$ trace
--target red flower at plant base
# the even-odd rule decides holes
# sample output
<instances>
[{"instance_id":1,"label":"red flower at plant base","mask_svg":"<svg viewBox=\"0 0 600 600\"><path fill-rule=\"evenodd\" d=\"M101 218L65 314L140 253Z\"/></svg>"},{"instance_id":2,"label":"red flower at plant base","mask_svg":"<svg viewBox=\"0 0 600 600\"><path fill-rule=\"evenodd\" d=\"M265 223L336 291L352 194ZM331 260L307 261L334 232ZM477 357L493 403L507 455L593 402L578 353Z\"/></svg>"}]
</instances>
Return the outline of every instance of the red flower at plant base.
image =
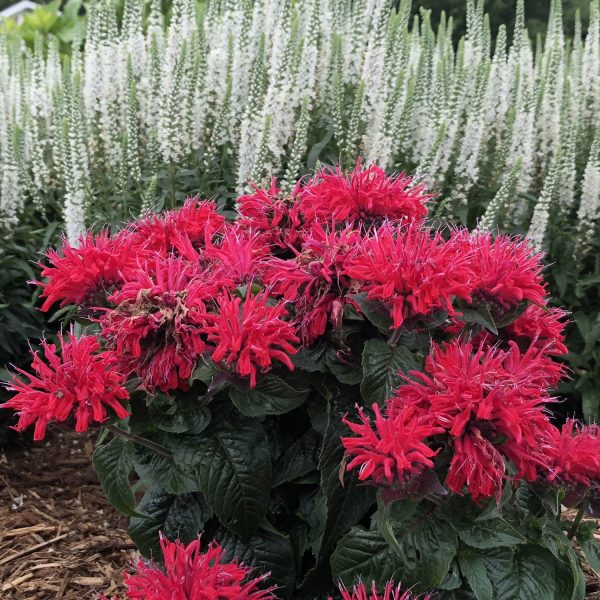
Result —
<instances>
[{"instance_id":1,"label":"red flower at plant base","mask_svg":"<svg viewBox=\"0 0 600 600\"><path fill-rule=\"evenodd\" d=\"M244 302L240 297L223 294L217 298L218 313L211 318L211 324L206 329L209 341L216 345L212 355L212 361L233 368L238 375L250 378L250 386L255 387L257 372L265 372L271 369L275 360L287 366L291 371L295 368L289 356L296 353L299 340L295 333L295 326L285 320L288 316L284 303L269 305L269 298L266 294L252 295L250 286Z\"/></svg>"},{"instance_id":2,"label":"red flower at plant base","mask_svg":"<svg viewBox=\"0 0 600 600\"><path fill-rule=\"evenodd\" d=\"M138 376L146 390L153 391L157 388L164 392L177 388L186 389L198 357L206 350L205 335L209 318L207 305L218 292L218 285L196 265L177 257L163 258L156 256L153 261L147 263L131 274L122 287L108 298L115 308L106 311L100 320L102 335L114 349L123 372Z\"/></svg>"},{"instance_id":3,"label":"red flower at plant base","mask_svg":"<svg viewBox=\"0 0 600 600\"><path fill-rule=\"evenodd\" d=\"M463 252L469 256L472 273L473 301L476 305L487 304L491 314L495 318L501 317L508 311L517 307L521 302L526 301L541 305L545 303L545 288L541 274L543 267L542 254L535 251L529 241L500 234L494 239L491 233L478 231L472 234L465 230L454 232L452 239L462 246Z\"/></svg>"},{"instance_id":4,"label":"red flower at plant base","mask_svg":"<svg viewBox=\"0 0 600 600\"><path fill-rule=\"evenodd\" d=\"M331 223L363 222L369 225L386 219L406 223L414 220L420 222L427 216L426 202L434 195L427 194L425 185L402 173L395 176L388 176L383 169L373 164L369 167L363 167L359 158L356 168L350 173L343 173L340 167L325 167L300 188L299 208L307 223L315 221Z\"/></svg>"},{"instance_id":5,"label":"red flower at plant base","mask_svg":"<svg viewBox=\"0 0 600 600\"><path fill-rule=\"evenodd\" d=\"M43 360L39 352L33 352L32 374L20 369L16 370L29 381L18 378L16 374L7 386L8 390L17 393L0 407L18 412L19 420L14 429L21 431L35 423L34 440L38 441L44 438L48 424L55 421L63 422L73 415L75 419L75 429L78 433L87 431L91 423L103 423L108 415L107 408L111 408L119 419L125 418L130 415L121 403L130 397L123 385L125 379L114 367L114 356L108 352L98 352L100 346L95 336L83 336L77 339L73 334L59 335L61 350L60 356L55 345L42 340Z\"/></svg>"},{"instance_id":6,"label":"red flower at plant base","mask_svg":"<svg viewBox=\"0 0 600 600\"><path fill-rule=\"evenodd\" d=\"M392 303L393 328L399 328L409 316L426 315L437 309L444 309L453 314L452 302L455 295L469 301L472 287L470 282L473 276L468 253L461 252L457 244L444 241L439 233L435 233L412 224L404 228L386 223L364 240L361 247L347 267L347 274L361 283L369 298Z\"/></svg>"},{"instance_id":7,"label":"red flower at plant base","mask_svg":"<svg viewBox=\"0 0 600 600\"><path fill-rule=\"evenodd\" d=\"M325 332L328 321L331 320L335 328L340 328L345 304L350 304L358 309L356 303L345 296L359 290L355 283L349 277L346 270L350 259L360 247L361 233L351 225L341 230L326 231L321 224L315 224L304 233L300 250L295 258L289 260L273 259L266 262L264 272L265 282L271 286L271 293L276 296L280 296L294 305L295 317L298 322L303 342L308 347Z\"/></svg>"},{"instance_id":8,"label":"red flower at plant base","mask_svg":"<svg viewBox=\"0 0 600 600\"><path fill-rule=\"evenodd\" d=\"M600 484L600 428L596 425L582 426L573 420L569 420L559 429L553 427L543 441L544 452L548 459L548 470L547 479L552 482L580 485L588 487L592 484Z\"/></svg>"},{"instance_id":9,"label":"red flower at plant base","mask_svg":"<svg viewBox=\"0 0 600 600\"><path fill-rule=\"evenodd\" d=\"M72 246L66 239L63 243L60 254L55 250L49 250L46 256L50 263L49 267L42 265L42 277L48 278L48 282L37 284L44 288L41 297L45 299L41 309L46 312L58 301L62 307L68 304L76 304L88 306L95 306L104 300L99 295L106 296L121 279L121 272L131 257L128 253L128 244L116 244L107 231L103 231L96 235L89 233L81 237L78 246Z\"/></svg>"},{"instance_id":10,"label":"red flower at plant base","mask_svg":"<svg viewBox=\"0 0 600 600\"><path fill-rule=\"evenodd\" d=\"M242 218L238 222L241 227L248 227L261 233L261 238L268 244L281 248L288 248L295 245L300 235L301 224L299 206L292 195L285 196L277 186L276 178L272 178L269 190L261 189L251 183L255 193L241 195L237 200L237 209Z\"/></svg>"},{"instance_id":11,"label":"red flower at plant base","mask_svg":"<svg viewBox=\"0 0 600 600\"><path fill-rule=\"evenodd\" d=\"M218 213L216 203L209 201L202 201L197 197L187 199L180 209L167 211L158 215L149 215L140 219L121 232L120 237L128 237L136 246L141 255L149 256L156 253L166 257L172 252L193 262L198 258L197 251L218 232L225 226L226 219Z\"/></svg>"},{"instance_id":12,"label":"red flower at plant base","mask_svg":"<svg viewBox=\"0 0 600 600\"><path fill-rule=\"evenodd\" d=\"M515 481L524 478L531 481L537 478L537 469L546 465L546 459L540 447L540 440L553 426L545 413L545 404L551 401L546 392L548 386L559 380L564 370L563 366L553 362L533 346L523 354L513 341L508 351L491 347L475 349L472 344L455 340L443 346L434 345L432 352L425 361L425 372L411 371L414 379L399 387L388 403L388 410L391 418L411 407L421 412L431 424L442 427L447 433L456 453L446 482L453 491L460 493L460 482L466 483L470 494L476 500L499 493L501 477L504 469L499 460L501 456L511 460L517 468ZM473 469L463 468L463 464L470 464ZM487 467L489 477L484 473Z\"/></svg>"},{"instance_id":13,"label":"red flower at plant base","mask_svg":"<svg viewBox=\"0 0 600 600\"><path fill-rule=\"evenodd\" d=\"M276 588L259 589L269 574L252 577L252 569L240 563L223 561L224 549L217 543L212 541L205 553L201 552L201 544L199 538L186 546L179 541L170 542L162 536L160 542L164 560L164 567L142 559L136 564L136 574L124 574L124 580L127 587L126 596L129 600L277 600L272 591Z\"/></svg>"},{"instance_id":14,"label":"red flower at plant base","mask_svg":"<svg viewBox=\"0 0 600 600\"><path fill-rule=\"evenodd\" d=\"M374 429L370 418L365 415L362 408L357 409L362 423L353 423L344 417L343 422L350 428L354 436L340 438L347 454L353 458L347 465L348 471L359 467L358 478L362 481L371 479L378 485L392 485L396 482L405 482L425 469L434 467L432 459L437 453L426 444L426 439L437 433L444 432L443 428L433 423L418 411L410 408L396 412L393 416L383 416L377 404L373 404L372 408L375 414Z\"/></svg>"},{"instance_id":15,"label":"red flower at plant base","mask_svg":"<svg viewBox=\"0 0 600 600\"><path fill-rule=\"evenodd\" d=\"M342 584L340 584L340 592L343 600L431 600L432 596L428 594L424 596L414 596L410 590L402 592L400 584L396 585L391 581L386 584L382 595L378 593L376 583L373 582L369 593L363 581L353 587L351 592ZM334 600L330 596L330 600Z\"/></svg>"}]
</instances>

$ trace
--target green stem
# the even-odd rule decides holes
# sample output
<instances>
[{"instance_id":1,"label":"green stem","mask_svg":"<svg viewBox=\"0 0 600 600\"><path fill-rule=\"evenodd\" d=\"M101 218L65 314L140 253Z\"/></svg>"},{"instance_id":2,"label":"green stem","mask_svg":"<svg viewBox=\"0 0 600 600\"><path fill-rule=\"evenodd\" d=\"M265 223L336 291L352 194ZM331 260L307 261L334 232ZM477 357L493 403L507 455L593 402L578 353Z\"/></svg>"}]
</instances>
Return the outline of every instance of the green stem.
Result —
<instances>
[{"instance_id":1,"label":"green stem","mask_svg":"<svg viewBox=\"0 0 600 600\"><path fill-rule=\"evenodd\" d=\"M118 436L145 447L155 452L156 453L169 458L173 458L173 454L168 449L161 445L152 441L132 433L126 431L114 425L108 425L106 428L113 433Z\"/></svg>"},{"instance_id":2,"label":"green stem","mask_svg":"<svg viewBox=\"0 0 600 600\"><path fill-rule=\"evenodd\" d=\"M576 535L579 526L585 513L588 509L589 503L586 498L581 504L578 512L572 525L569 530L567 535L570 540Z\"/></svg>"}]
</instances>

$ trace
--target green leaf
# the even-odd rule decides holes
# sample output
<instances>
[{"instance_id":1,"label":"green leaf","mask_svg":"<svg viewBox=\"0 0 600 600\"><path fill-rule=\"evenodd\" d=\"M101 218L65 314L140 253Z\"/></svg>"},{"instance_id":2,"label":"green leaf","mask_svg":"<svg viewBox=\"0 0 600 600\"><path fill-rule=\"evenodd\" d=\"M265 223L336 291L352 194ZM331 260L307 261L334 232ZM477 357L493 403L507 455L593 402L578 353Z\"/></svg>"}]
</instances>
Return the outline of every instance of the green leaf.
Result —
<instances>
[{"instance_id":1,"label":"green leaf","mask_svg":"<svg viewBox=\"0 0 600 600\"><path fill-rule=\"evenodd\" d=\"M200 480L197 473L192 469L185 468L178 464L176 460L160 455L154 453L146 449L136 448L134 466L140 478L150 485L156 484L161 486L167 493L176 494L180 494L194 492L200 490L201 486ZM180 443L184 436L176 435L176 443Z\"/></svg>"},{"instance_id":2,"label":"green leaf","mask_svg":"<svg viewBox=\"0 0 600 600\"><path fill-rule=\"evenodd\" d=\"M372 339L367 341L364 347L362 359L363 377L360 388L361 394L365 402L370 405L374 402L381 405L390 397L394 389L401 383L400 372L406 373L411 370L419 369L419 365L410 350L403 346L391 347L384 340Z\"/></svg>"},{"instance_id":3,"label":"green leaf","mask_svg":"<svg viewBox=\"0 0 600 600\"><path fill-rule=\"evenodd\" d=\"M163 415L155 421L158 429L172 433L181 433L190 432L194 434L200 434L209 424L211 420L211 413L209 408L198 403L188 402L181 406L177 406L177 410L173 414L167 415Z\"/></svg>"},{"instance_id":4,"label":"green leaf","mask_svg":"<svg viewBox=\"0 0 600 600\"><path fill-rule=\"evenodd\" d=\"M589 539L584 541L580 541L580 545L584 553L586 559L592 569L597 572L600 572L600 545L596 539L593 537Z\"/></svg>"},{"instance_id":5,"label":"green leaf","mask_svg":"<svg viewBox=\"0 0 600 600\"><path fill-rule=\"evenodd\" d=\"M419 514L394 531L400 551L395 551L378 531L366 531L361 528L354 528L340 540L332 556L331 561L334 577L340 577L347 584L351 584L361 578L368 580L385 581L390 578L401 580L407 587L414 586L420 591L437 587L445 580L457 550L456 536L451 526L434 512L427 512L420 507Z\"/></svg>"},{"instance_id":6,"label":"green leaf","mask_svg":"<svg viewBox=\"0 0 600 600\"><path fill-rule=\"evenodd\" d=\"M170 540L178 539L187 544L197 537L212 514L201 495L197 493L176 496L167 493L158 486L153 486L147 490L139 504L137 510L147 516L131 518L128 533L143 555L148 556L159 552L158 535L160 531Z\"/></svg>"},{"instance_id":7,"label":"green leaf","mask_svg":"<svg viewBox=\"0 0 600 600\"><path fill-rule=\"evenodd\" d=\"M311 429L292 444L278 460L274 467L272 481L272 486L275 487L284 483L295 479L309 473L317 468L321 437L315 430Z\"/></svg>"},{"instance_id":8,"label":"green leaf","mask_svg":"<svg viewBox=\"0 0 600 600\"><path fill-rule=\"evenodd\" d=\"M195 444L189 442L175 449L175 460L188 468L193 467L198 473L202 491L208 503L222 523L243 537L248 537L258 526L265 515L269 502L271 483L271 456L262 425L256 421L248 419L241 419L237 422L231 422L224 419L219 423L215 424L198 437Z\"/></svg>"},{"instance_id":9,"label":"green leaf","mask_svg":"<svg viewBox=\"0 0 600 600\"><path fill-rule=\"evenodd\" d=\"M218 373L218 369L214 363L209 359L201 356L195 369L190 380L190 382L198 380L203 382L208 385L212 380L214 376Z\"/></svg>"},{"instance_id":10,"label":"green leaf","mask_svg":"<svg viewBox=\"0 0 600 600\"><path fill-rule=\"evenodd\" d=\"M555 560L551 553L535 545L519 546L514 554L512 568L500 580L494 581L498 600L566 600L556 595L555 568Z\"/></svg>"},{"instance_id":11,"label":"green leaf","mask_svg":"<svg viewBox=\"0 0 600 600\"><path fill-rule=\"evenodd\" d=\"M462 546L459 551L458 558L461 571L467 580L473 592L478 600L493 600L493 593L492 584L488 576L484 561L479 554L477 550L466 546Z\"/></svg>"},{"instance_id":12,"label":"green leaf","mask_svg":"<svg viewBox=\"0 0 600 600\"><path fill-rule=\"evenodd\" d=\"M278 534L273 531L258 530L245 541L234 534L224 529L220 529L215 537L224 549L223 562L229 562L235 559L257 569L257 574L271 572L269 583L279 586L277 590L277 597L283 600L290 598L294 590L296 576L294 566L294 555L290 542L287 537Z\"/></svg>"},{"instance_id":13,"label":"green leaf","mask_svg":"<svg viewBox=\"0 0 600 600\"><path fill-rule=\"evenodd\" d=\"M459 530L459 534L462 541L469 546L480 549L487 549L505 546L513 546L517 544L521 544L526 541L524 537L506 521L501 518L492 518L480 521L475 521L470 525Z\"/></svg>"},{"instance_id":14,"label":"green leaf","mask_svg":"<svg viewBox=\"0 0 600 600\"><path fill-rule=\"evenodd\" d=\"M600 415L600 388L594 387L583 390L582 396L582 409L585 417L588 422L595 422Z\"/></svg>"},{"instance_id":15,"label":"green leaf","mask_svg":"<svg viewBox=\"0 0 600 600\"><path fill-rule=\"evenodd\" d=\"M291 357L292 362L296 368L308 372L313 372L318 371L323 372L327 371L325 360L325 353L328 345L321 339L313 348L303 348L297 353Z\"/></svg>"},{"instance_id":16,"label":"green leaf","mask_svg":"<svg viewBox=\"0 0 600 600\"><path fill-rule=\"evenodd\" d=\"M487 329L495 335L498 335L498 329L490 313L489 308L485 305L481 305L476 308L461 308L460 310L462 314L459 319L467 323L473 323L482 326Z\"/></svg>"},{"instance_id":17,"label":"green leaf","mask_svg":"<svg viewBox=\"0 0 600 600\"><path fill-rule=\"evenodd\" d=\"M321 486L326 500L327 516L320 553L321 557L327 555L337 540L353 526L357 524L367 511L375 502L375 488L359 483L356 472L352 472L343 483L344 475L342 462L344 457L344 449L339 438L347 431L341 420L342 414L336 409L331 412L319 459L319 469L321 473Z\"/></svg>"},{"instance_id":18,"label":"green leaf","mask_svg":"<svg viewBox=\"0 0 600 600\"><path fill-rule=\"evenodd\" d=\"M129 475L133 469L132 444L116 436L107 444L99 446L95 449L92 460L103 490L111 504L119 511L130 516L135 516L139 514L135 509L136 503L134 495L129 484Z\"/></svg>"},{"instance_id":19,"label":"green leaf","mask_svg":"<svg viewBox=\"0 0 600 600\"><path fill-rule=\"evenodd\" d=\"M539 544L549 550L556 559L555 563L557 571L556 579L557 587L557 597L573 600L582 600L585 592L585 578L581 568L579 560L570 540L564 532L560 521L553 518L544 517L536 521L538 528L541 520L541 537Z\"/></svg>"},{"instance_id":20,"label":"green leaf","mask_svg":"<svg viewBox=\"0 0 600 600\"><path fill-rule=\"evenodd\" d=\"M340 360L334 347L329 347L326 352L325 357L327 366L333 375L341 382L348 385L358 385L362 379L362 369L357 357L352 356L347 360Z\"/></svg>"},{"instance_id":21,"label":"green leaf","mask_svg":"<svg viewBox=\"0 0 600 600\"><path fill-rule=\"evenodd\" d=\"M296 389L292 387L281 378L271 374L259 381L255 388L241 388L234 385L230 390L230 399L242 414L249 417L263 417L267 415L279 415L292 411L303 403L309 393L309 389Z\"/></svg>"},{"instance_id":22,"label":"green leaf","mask_svg":"<svg viewBox=\"0 0 600 600\"><path fill-rule=\"evenodd\" d=\"M401 567L399 558L393 551L378 531L369 531L361 527L354 527L338 543L331 557L331 568L334 579L343 581L349 587L361 579L365 581L378 581L399 580Z\"/></svg>"},{"instance_id":23,"label":"green leaf","mask_svg":"<svg viewBox=\"0 0 600 600\"><path fill-rule=\"evenodd\" d=\"M350 296L359 306L365 317L382 333L389 335L393 323L392 320L389 308L382 302L369 299L367 293L359 293Z\"/></svg>"}]
</instances>

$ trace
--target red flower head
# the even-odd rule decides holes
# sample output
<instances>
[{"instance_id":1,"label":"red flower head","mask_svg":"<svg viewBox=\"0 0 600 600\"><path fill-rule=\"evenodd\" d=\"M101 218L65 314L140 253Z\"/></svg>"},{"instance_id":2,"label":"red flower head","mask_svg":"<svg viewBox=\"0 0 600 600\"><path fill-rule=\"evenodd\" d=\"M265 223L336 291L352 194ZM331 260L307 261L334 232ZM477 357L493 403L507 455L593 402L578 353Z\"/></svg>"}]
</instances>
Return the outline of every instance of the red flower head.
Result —
<instances>
[{"instance_id":1,"label":"red flower head","mask_svg":"<svg viewBox=\"0 0 600 600\"><path fill-rule=\"evenodd\" d=\"M38 352L33 352L32 369L36 374L30 374L20 369L16 370L30 381L25 381L15 376L6 388L17 393L1 407L19 412L19 420L15 428L19 432L35 423L34 440L38 441L44 438L48 423L55 421L64 422L73 414L77 432L87 431L91 422L101 423L107 419L107 408L111 408L120 419L126 418L129 414L121 404L130 397L123 385L125 379L114 367L114 356L108 352L97 353L100 347L94 335L77 338L71 333L66 338L59 334L62 350L60 357L55 345L42 340L44 361Z\"/></svg>"},{"instance_id":2,"label":"red flower head","mask_svg":"<svg viewBox=\"0 0 600 600\"><path fill-rule=\"evenodd\" d=\"M410 591L401 592L401 584L396 585L392 582L388 582L384 589L383 594L379 594L375 582L372 583L370 594L364 583L360 582L359 584L354 586L350 592L342 583L340 586L340 592L343 600L431 600L432 595L420 596L414 596ZM333 600L331 597L329 600Z\"/></svg>"},{"instance_id":3,"label":"red flower head","mask_svg":"<svg viewBox=\"0 0 600 600\"><path fill-rule=\"evenodd\" d=\"M247 283L256 278L262 267L261 261L269 252L269 248L265 245L264 240L259 234L251 231L245 231L236 226L230 226L217 244L207 241L205 252L206 257L212 261L214 270L219 272L228 281L224 287L235 287Z\"/></svg>"},{"instance_id":4,"label":"red flower head","mask_svg":"<svg viewBox=\"0 0 600 600\"><path fill-rule=\"evenodd\" d=\"M515 308L523 301L529 301L541 305L545 299L545 288L541 272L543 268L542 255L534 250L529 241L500 234L494 239L490 233L477 231L473 235L461 229L453 237L471 258L473 299L476 304L487 303L493 317L501 317L505 312Z\"/></svg>"},{"instance_id":5,"label":"red flower head","mask_svg":"<svg viewBox=\"0 0 600 600\"><path fill-rule=\"evenodd\" d=\"M197 198L188 198L180 209L167 211L159 215L150 215L137 221L124 233L129 236L146 256L157 253L165 257L171 253L184 257L191 261L197 260L198 256L197 251L219 231L225 226L225 218L217 212L217 207L215 203L208 201L202 201Z\"/></svg>"},{"instance_id":6,"label":"red flower head","mask_svg":"<svg viewBox=\"0 0 600 600\"><path fill-rule=\"evenodd\" d=\"M300 189L300 210L307 222L317 221L330 223L361 222L372 224L386 219L403 223L415 220L420 222L427 216L425 203L434 196L426 194L426 186L403 173L395 176L388 176L383 169L375 165L364 168L359 160L356 167L352 173L343 173L340 167L322 169Z\"/></svg>"},{"instance_id":7,"label":"red flower head","mask_svg":"<svg viewBox=\"0 0 600 600\"><path fill-rule=\"evenodd\" d=\"M276 178L272 178L270 190L261 189L253 185L254 193L240 196L237 200L238 211L241 216L240 223L243 227L250 227L253 231L261 232L261 237L267 243L282 248L287 248L296 244L299 238L301 224L298 204L292 196L285 196L277 186Z\"/></svg>"},{"instance_id":8,"label":"red flower head","mask_svg":"<svg viewBox=\"0 0 600 600\"><path fill-rule=\"evenodd\" d=\"M505 476L505 464L502 456L494 445L482 436L480 431L474 426L467 434L456 439L454 443L454 452L446 480L449 489L457 493L461 494L465 485L474 502L478 503L482 500L493 496L500 497Z\"/></svg>"},{"instance_id":9,"label":"red flower head","mask_svg":"<svg viewBox=\"0 0 600 600\"><path fill-rule=\"evenodd\" d=\"M273 593L274 588L260 589L261 585L269 574L253 577L251 569L242 564L224 562L223 556L224 552L219 544L212 542L203 554L201 550L200 540L193 541L186 547L180 541L170 542L161 536L160 542L164 559L164 567L142 560L137 563L135 575L124 573L124 580L127 587L127 599L132 600L276 600Z\"/></svg>"},{"instance_id":10,"label":"red flower head","mask_svg":"<svg viewBox=\"0 0 600 600\"><path fill-rule=\"evenodd\" d=\"M459 251L457 244L444 241L438 232L432 236L429 230L410 225L405 228L384 224L371 236L365 239L360 250L350 262L347 268L348 275L363 284L363 289L368 292L369 298L391 302L394 328L400 327L408 316L425 315L436 309L446 309L453 315L452 300L456 295L466 300L470 298L472 272L468 255Z\"/></svg>"},{"instance_id":11,"label":"red flower head","mask_svg":"<svg viewBox=\"0 0 600 600\"><path fill-rule=\"evenodd\" d=\"M544 450L548 460L548 480L553 482L571 484L580 484L587 487L600 484L600 430L597 425L581 426L574 420L569 420L563 425L561 430L553 428L547 432L548 434L543 442Z\"/></svg>"},{"instance_id":12,"label":"red flower head","mask_svg":"<svg viewBox=\"0 0 600 600\"><path fill-rule=\"evenodd\" d=\"M54 250L48 250L47 257L51 266L40 265L42 269L41 276L49 279L48 283L39 283L44 289L41 296L46 299L41 309L47 312L56 301L62 306L73 304L95 306L102 303L107 294L121 281L121 272L131 259L130 249L126 239L117 245L106 230L95 236L89 233L80 238L79 246L73 246L64 240L60 254Z\"/></svg>"},{"instance_id":13,"label":"red flower head","mask_svg":"<svg viewBox=\"0 0 600 600\"><path fill-rule=\"evenodd\" d=\"M410 372L414 379L399 387L389 404L390 417L412 406L423 413L432 424L438 425L447 431L456 454L447 482L453 491L458 491L460 482L466 482L471 496L477 500L500 492L500 486L493 487L492 482L498 483L504 470L499 461L500 454L515 463L517 470L516 479L535 480L538 467L546 462L539 447L539 440L552 425L544 411L545 404L550 401L545 389L563 372L563 367L548 360L542 352L533 347L523 354L513 341L507 351L489 347L475 349L472 344L455 340L442 347L434 345L431 355L425 361L425 372ZM467 457L470 461L470 469L463 466ZM485 475L486 463L489 474Z\"/></svg>"},{"instance_id":14,"label":"red flower head","mask_svg":"<svg viewBox=\"0 0 600 600\"><path fill-rule=\"evenodd\" d=\"M163 258L157 256L152 263L148 263L131 274L120 290L108 298L115 308L107 311L100 320L103 337L111 344L119 358L119 363L125 372L134 373L140 378L144 387L152 391L157 388L165 392L177 388L186 389L197 360L206 347L204 336L208 318L206 305L218 291L218 286L197 266L175 257Z\"/></svg>"},{"instance_id":15,"label":"red flower head","mask_svg":"<svg viewBox=\"0 0 600 600\"><path fill-rule=\"evenodd\" d=\"M284 364L291 370L295 369L289 357L296 353L298 349L293 345L299 343L293 324L284 320L288 315L283 302L270 306L267 294L253 295L249 291L243 303L240 297L223 294L217 298L218 314L212 317L211 324L206 330L209 334L209 339L216 346L212 356L213 361L233 368L238 375L250 378L250 386L255 387L257 371L265 372L271 369L274 359Z\"/></svg>"},{"instance_id":16,"label":"red flower head","mask_svg":"<svg viewBox=\"0 0 600 600\"><path fill-rule=\"evenodd\" d=\"M341 438L346 454L353 457L347 466L347 471L359 467L359 477L361 481L371 479L378 485L392 485L397 482L402 483L419 474L426 468L433 468L434 464L432 459L437 453L426 444L427 438L444 430L414 409L409 408L387 417L382 416L377 404L372 405L375 415L374 430L369 416L365 416L363 409L359 407L359 415L362 423L353 423L344 418L343 422L350 428L355 435Z\"/></svg>"},{"instance_id":17,"label":"red flower head","mask_svg":"<svg viewBox=\"0 0 600 600\"><path fill-rule=\"evenodd\" d=\"M556 355L566 354L568 350L564 342L565 338L564 329L566 325L565 318L569 313L561 309L531 304L526 309L515 321L506 327L506 332L510 338L516 340L523 339L540 347L545 347L549 353Z\"/></svg>"},{"instance_id":18,"label":"red flower head","mask_svg":"<svg viewBox=\"0 0 600 600\"><path fill-rule=\"evenodd\" d=\"M265 266L265 280L274 295L281 295L288 301L293 303L296 319L300 324L301 335L305 344L309 345L325 332L328 320L332 321L335 327L340 327L345 303L356 304L347 298L347 294L359 291L345 270L350 259L360 246L361 238L360 232L351 226L341 230L326 231L320 224L315 223L308 231L304 232L301 250L293 260L272 259Z\"/></svg>"}]
</instances>

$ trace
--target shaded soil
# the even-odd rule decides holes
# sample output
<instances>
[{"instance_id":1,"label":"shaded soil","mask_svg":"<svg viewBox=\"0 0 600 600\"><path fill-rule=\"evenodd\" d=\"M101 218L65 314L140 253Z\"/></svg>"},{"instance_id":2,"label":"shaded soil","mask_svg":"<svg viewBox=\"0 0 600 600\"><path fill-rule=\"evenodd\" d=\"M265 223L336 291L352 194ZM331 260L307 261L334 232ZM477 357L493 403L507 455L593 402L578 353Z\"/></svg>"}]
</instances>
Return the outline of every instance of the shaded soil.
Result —
<instances>
[{"instance_id":1,"label":"shaded soil","mask_svg":"<svg viewBox=\"0 0 600 600\"><path fill-rule=\"evenodd\" d=\"M93 447L92 436L55 431L45 441L25 448L10 447L0 451L0 599L5 600L61 599L84 600L95 598L98 593L114 594L118 591L122 569L133 559L135 547L127 535L127 519L111 508L105 499L91 465L90 457Z\"/></svg>"}]
</instances>

